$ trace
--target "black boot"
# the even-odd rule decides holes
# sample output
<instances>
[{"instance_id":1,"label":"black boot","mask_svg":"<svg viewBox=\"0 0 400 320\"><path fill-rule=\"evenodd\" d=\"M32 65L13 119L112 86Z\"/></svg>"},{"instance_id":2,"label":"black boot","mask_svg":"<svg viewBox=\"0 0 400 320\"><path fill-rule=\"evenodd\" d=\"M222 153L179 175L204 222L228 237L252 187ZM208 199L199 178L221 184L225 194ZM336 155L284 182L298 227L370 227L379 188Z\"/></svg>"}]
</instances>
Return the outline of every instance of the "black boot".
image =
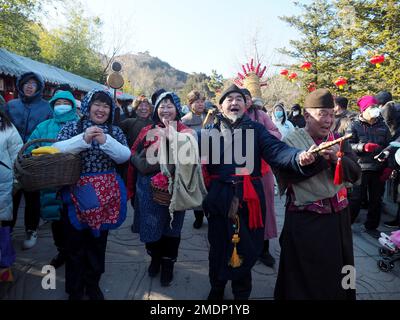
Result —
<instances>
[{"instance_id":1,"label":"black boot","mask_svg":"<svg viewBox=\"0 0 400 320\"><path fill-rule=\"evenodd\" d=\"M96 300L100 301L101 300L105 300L104 295L102 291L99 286L91 286L86 288L86 295L88 296L89 300Z\"/></svg>"},{"instance_id":2,"label":"black boot","mask_svg":"<svg viewBox=\"0 0 400 320\"><path fill-rule=\"evenodd\" d=\"M193 228L198 229L200 229L203 223L204 213L201 211L194 211L195 217L195 222L193 224Z\"/></svg>"},{"instance_id":3,"label":"black boot","mask_svg":"<svg viewBox=\"0 0 400 320\"><path fill-rule=\"evenodd\" d=\"M149 277L156 277L160 271L161 263L161 258L156 256L154 257L152 257L151 262L148 268L148 273Z\"/></svg>"},{"instance_id":4,"label":"black boot","mask_svg":"<svg viewBox=\"0 0 400 320\"><path fill-rule=\"evenodd\" d=\"M59 251L59 253L51 260L50 265L57 269L63 265L65 264L65 260L66 260L65 254L61 251Z\"/></svg>"},{"instance_id":5,"label":"black boot","mask_svg":"<svg viewBox=\"0 0 400 320\"><path fill-rule=\"evenodd\" d=\"M170 258L162 258L161 261L161 276L160 278L161 286L165 287L170 285L173 279L173 276L174 260Z\"/></svg>"},{"instance_id":6,"label":"black boot","mask_svg":"<svg viewBox=\"0 0 400 320\"><path fill-rule=\"evenodd\" d=\"M265 265L271 268L273 268L275 261L274 257L269 253L269 240L265 240L264 242L264 246L263 251L259 258L260 262L261 262Z\"/></svg>"},{"instance_id":7,"label":"black boot","mask_svg":"<svg viewBox=\"0 0 400 320\"><path fill-rule=\"evenodd\" d=\"M147 252L151 257L151 262L148 268L148 273L149 277L156 277L160 271L161 263L161 253L162 243L160 239L159 241L146 243L146 248Z\"/></svg>"},{"instance_id":8,"label":"black boot","mask_svg":"<svg viewBox=\"0 0 400 320\"><path fill-rule=\"evenodd\" d=\"M222 288L212 288L209 293L207 300L212 301L220 301L224 300L224 289Z\"/></svg>"}]
</instances>

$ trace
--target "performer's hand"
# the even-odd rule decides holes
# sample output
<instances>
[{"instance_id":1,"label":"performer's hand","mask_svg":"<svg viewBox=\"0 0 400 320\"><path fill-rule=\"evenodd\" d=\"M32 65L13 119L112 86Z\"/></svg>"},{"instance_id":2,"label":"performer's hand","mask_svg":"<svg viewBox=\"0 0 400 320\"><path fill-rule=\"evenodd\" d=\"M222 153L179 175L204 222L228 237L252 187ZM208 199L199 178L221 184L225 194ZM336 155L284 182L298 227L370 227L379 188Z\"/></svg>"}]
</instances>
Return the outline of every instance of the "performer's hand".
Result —
<instances>
[{"instance_id":1,"label":"performer's hand","mask_svg":"<svg viewBox=\"0 0 400 320\"><path fill-rule=\"evenodd\" d=\"M301 167L306 166L311 164L314 163L316 158L315 158L314 154L313 154L310 152L318 146L314 145L310 147L311 148L307 151L303 151L299 156L299 163Z\"/></svg>"},{"instance_id":2,"label":"performer's hand","mask_svg":"<svg viewBox=\"0 0 400 320\"><path fill-rule=\"evenodd\" d=\"M330 161L336 163L338 159L337 154L339 151L340 150L339 145L334 145L330 147L319 152L320 155L324 157L327 161ZM323 146L329 142L324 142L319 145L320 147Z\"/></svg>"},{"instance_id":3,"label":"performer's hand","mask_svg":"<svg viewBox=\"0 0 400 320\"><path fill-rule=\"evenodd\" d=\"M364 151L370 153L374 152L374 151L380 147L381 146L375 143L366 143L364 146Z\"/></svg>"}]
</instances>

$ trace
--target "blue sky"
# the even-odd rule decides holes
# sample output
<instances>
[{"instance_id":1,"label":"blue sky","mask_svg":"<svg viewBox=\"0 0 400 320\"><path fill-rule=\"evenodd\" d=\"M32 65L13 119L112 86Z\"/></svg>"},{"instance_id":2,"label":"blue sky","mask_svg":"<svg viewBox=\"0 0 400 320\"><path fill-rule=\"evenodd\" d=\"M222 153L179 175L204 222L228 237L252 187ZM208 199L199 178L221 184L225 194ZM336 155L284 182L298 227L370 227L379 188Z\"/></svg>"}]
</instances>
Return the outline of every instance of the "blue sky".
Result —
<instances>
[{"instance_id":1,"label":"blue sky","mask_svg":"<svg viewBox=\"0 0 400 320\"><path fill-rule=\"evenodd\" d=\"M124 52L139 52L149 51L151 55L156 56L169 63L176 68L189 73L194 72L203 72L210 74L213 68L226 77L233 77L240 69L240 65L253 55L250 49L251 40L256 34L259 42L258 48L266 65L287 61L287 58L277 53L274 49L288 45L290 39L294 39L298 36L296 31L277 18L282 15L289 15L299 12L291 0L270 1L260 0L203 0L199 1L183 0L81 0L86 7L88 14L99 16L104 22L104 35L106 46L110 47L113 30L118 29L127 36ZM269 72L273 72L277 69L271 68Z\"/></svg>"}]
</instances>

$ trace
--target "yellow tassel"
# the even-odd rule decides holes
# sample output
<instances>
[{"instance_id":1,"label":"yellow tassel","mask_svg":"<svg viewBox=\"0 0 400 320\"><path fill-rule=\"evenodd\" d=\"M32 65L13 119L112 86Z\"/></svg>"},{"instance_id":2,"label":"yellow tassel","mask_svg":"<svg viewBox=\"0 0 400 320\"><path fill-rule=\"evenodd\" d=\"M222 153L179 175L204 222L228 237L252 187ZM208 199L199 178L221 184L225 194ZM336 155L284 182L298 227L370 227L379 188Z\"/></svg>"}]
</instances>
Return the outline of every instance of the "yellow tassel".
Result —
<instances>
[{"instance_id":1,"label":"yellow tassel","mask_svg":"<svg viewBox=\"0 0 400 320\"><path fill-rule=\"evenodd\" d=\"M241 266L242 262L242 258L238 255L237 250L237 243L241 242L238 234L234 234L232 238L232 242L234 245L233 253L232 254L229 265L233 268L237 268Z\"/></svg>"}]
</instances>

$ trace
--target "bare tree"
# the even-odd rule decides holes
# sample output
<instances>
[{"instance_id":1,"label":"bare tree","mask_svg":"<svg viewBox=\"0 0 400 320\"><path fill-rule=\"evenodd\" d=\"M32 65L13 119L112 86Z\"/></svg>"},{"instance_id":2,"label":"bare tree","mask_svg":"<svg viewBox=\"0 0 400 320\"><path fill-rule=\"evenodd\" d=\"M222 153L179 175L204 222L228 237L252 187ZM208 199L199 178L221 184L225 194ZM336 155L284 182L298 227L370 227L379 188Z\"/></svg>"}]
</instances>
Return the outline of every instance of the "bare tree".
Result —
<instances>
[{"instance_id":1,"label":"bare tree","mask_svg":"<svg viewBox=\"0 0 400 320\"><path fill-rule=\"evenodd\" d=\"M113 62L116 61L119 55L132 53L134 48L134 41L133 43L135 27L133 22L134 20L134 13L130 13L129 15L126 15L126 12L120 12L120 10L112 11L112 18L108 20L112 21L111 25L105 31L106 45L103 49L102 55L102 59L104 67L103 72L103 77L105 78L110 69Z\"/></svg>"}]
</instances>

